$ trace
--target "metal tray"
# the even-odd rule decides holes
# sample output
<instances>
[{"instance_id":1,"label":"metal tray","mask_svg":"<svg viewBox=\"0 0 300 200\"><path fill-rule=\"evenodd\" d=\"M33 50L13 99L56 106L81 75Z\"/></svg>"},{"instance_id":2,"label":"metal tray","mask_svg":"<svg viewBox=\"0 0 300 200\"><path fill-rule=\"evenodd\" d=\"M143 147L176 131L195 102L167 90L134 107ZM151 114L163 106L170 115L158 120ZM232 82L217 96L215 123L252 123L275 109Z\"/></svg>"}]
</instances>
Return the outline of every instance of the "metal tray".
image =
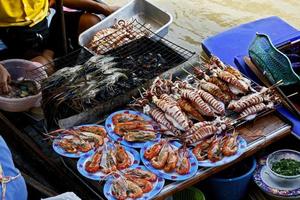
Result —
<instances>
[{"instance_id":1,"label":"metal tray","mask_svg":"<svg viewBox=\"0 0 300 200\"><path fill-rule=\"evenodd\" d=\"M151 24L151 31L162 37L168 33L169 25L173 22L173 18L168 12L164 11L145 0L134 0L129 3L97 24L80 34L79 39L79 44L84 47L88 44L93 36L99 31L105 28L109 28L118 20L125 19L123 20L135 19L141 23Z\"/></svg>"}]
</instances>

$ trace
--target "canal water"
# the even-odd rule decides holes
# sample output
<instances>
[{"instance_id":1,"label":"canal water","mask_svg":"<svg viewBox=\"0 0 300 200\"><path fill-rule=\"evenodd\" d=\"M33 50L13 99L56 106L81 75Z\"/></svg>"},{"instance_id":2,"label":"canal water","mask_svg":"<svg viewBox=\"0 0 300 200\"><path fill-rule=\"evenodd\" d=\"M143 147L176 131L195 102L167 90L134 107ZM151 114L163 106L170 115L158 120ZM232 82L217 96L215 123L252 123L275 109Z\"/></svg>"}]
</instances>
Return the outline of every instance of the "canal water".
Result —
<instances>
[{"instance_id":1,"label":"canal water","mask_svg":"<svg viewBox=\"0 0 300 200\"><path fill-rule=\"evenodd\" d=\"M200 44L203 39L223 31L234 26L261 18L277 15L295 27L300 28L300 0L149 0L149 1L162 9L167 11L172 14L174 20L170 28L170 31L167 37L176 43L194 51L199 52L200 50ZM107 3L122 5L130 1L126 0L106 0Z\"/></svg>"}]
</instances>

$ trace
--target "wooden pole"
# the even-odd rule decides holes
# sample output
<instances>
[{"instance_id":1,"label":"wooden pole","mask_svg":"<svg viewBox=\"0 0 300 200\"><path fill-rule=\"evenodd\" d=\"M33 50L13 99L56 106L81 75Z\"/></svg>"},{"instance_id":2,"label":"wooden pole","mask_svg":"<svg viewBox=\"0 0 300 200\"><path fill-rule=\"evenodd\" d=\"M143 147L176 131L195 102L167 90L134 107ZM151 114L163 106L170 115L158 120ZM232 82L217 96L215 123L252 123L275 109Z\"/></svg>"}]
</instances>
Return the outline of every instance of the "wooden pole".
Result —
<instances>
[{"instance_id":1,"label":"wooden pole","mask_svg":"<svg viewBox=\"0 0 300 200\"><path fill-rule=\"evenodd\" d=\"M62 42L62 49L63 55L66 55L68 53L67 50L67 39L66 35L65 22L63 8L63 0L56 0L56 10L60 25L62 37L62 41L59 42Z\"/></svg>"}]
</instances>

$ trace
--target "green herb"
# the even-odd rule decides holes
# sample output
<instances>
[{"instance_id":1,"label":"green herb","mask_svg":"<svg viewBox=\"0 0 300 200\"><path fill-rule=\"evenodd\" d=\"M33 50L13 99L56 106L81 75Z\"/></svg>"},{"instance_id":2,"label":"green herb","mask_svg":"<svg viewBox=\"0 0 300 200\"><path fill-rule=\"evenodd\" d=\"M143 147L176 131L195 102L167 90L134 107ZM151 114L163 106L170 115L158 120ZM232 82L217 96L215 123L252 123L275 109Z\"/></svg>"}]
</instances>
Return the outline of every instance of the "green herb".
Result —
<instances>
[{"instance_id":1,"label":"green herb","mask_svg":"<svg viewBox=\"0 0 300 200\"><path fill-rule=\"evenodd\" d=\"M272 166L272 170L278 174L286 176L292 176L299 175L300 173L300 162L293 159L282 159L279 161L275 162Z\"/></svg>"}]
</instances>

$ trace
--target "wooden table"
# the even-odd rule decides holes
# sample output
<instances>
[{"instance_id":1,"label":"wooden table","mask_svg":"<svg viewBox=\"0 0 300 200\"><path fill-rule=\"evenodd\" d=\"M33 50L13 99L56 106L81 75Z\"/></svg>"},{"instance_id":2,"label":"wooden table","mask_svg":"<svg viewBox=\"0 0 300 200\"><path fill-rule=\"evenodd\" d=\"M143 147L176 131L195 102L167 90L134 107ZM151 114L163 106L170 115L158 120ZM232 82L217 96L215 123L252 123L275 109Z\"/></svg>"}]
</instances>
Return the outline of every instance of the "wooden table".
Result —
<instances>
[{"instance_id":1,"label":"wooden table","mask_svg":"<svg viewBox=\"0 0 300 200\"><path fill-rule=\"evenodd\" d=\"M223 166L212 168L199 168L197 174L191 179L178 182L166 181L166 184L162 191L154 199L163 199L177 192L193 185L228 167L241 160L252 155L258 151L280 139L290 133L291 126L276 113L271 113L244 125L240 128L238 130L243 137L250 132L254 133L261 129L263 136L256 139L248 139L248 144L247 150L243 155L233 162ZM51 144L47 143L39 144L39 141L34 141L36 140L28 138L23 142L42 160L44 160L44 164L40 162L39 167L47 169L50 167L52 172L62 177L57 179L57 182L53 183L60 185L62 180L64 184L69 184L68 190L75 190L76 193L83 198L87 196L80 192L84 191L91 197L102 199L103 197L102 191L103 183L98 182L86 179L77 172L76 165L77 160L73 159L63 158L56 155L55 154L50 156L43 153L42 149L49 148L51 149ZM24 140L24 136L27 128L22 130L18 129L18 124L12 124L4 115L0 113L0 119L2 123L6 124L6 127L12 130L13 132ZM34 125L30 125L35 129L37 129Z\"/></svg>"}]
</instances>

